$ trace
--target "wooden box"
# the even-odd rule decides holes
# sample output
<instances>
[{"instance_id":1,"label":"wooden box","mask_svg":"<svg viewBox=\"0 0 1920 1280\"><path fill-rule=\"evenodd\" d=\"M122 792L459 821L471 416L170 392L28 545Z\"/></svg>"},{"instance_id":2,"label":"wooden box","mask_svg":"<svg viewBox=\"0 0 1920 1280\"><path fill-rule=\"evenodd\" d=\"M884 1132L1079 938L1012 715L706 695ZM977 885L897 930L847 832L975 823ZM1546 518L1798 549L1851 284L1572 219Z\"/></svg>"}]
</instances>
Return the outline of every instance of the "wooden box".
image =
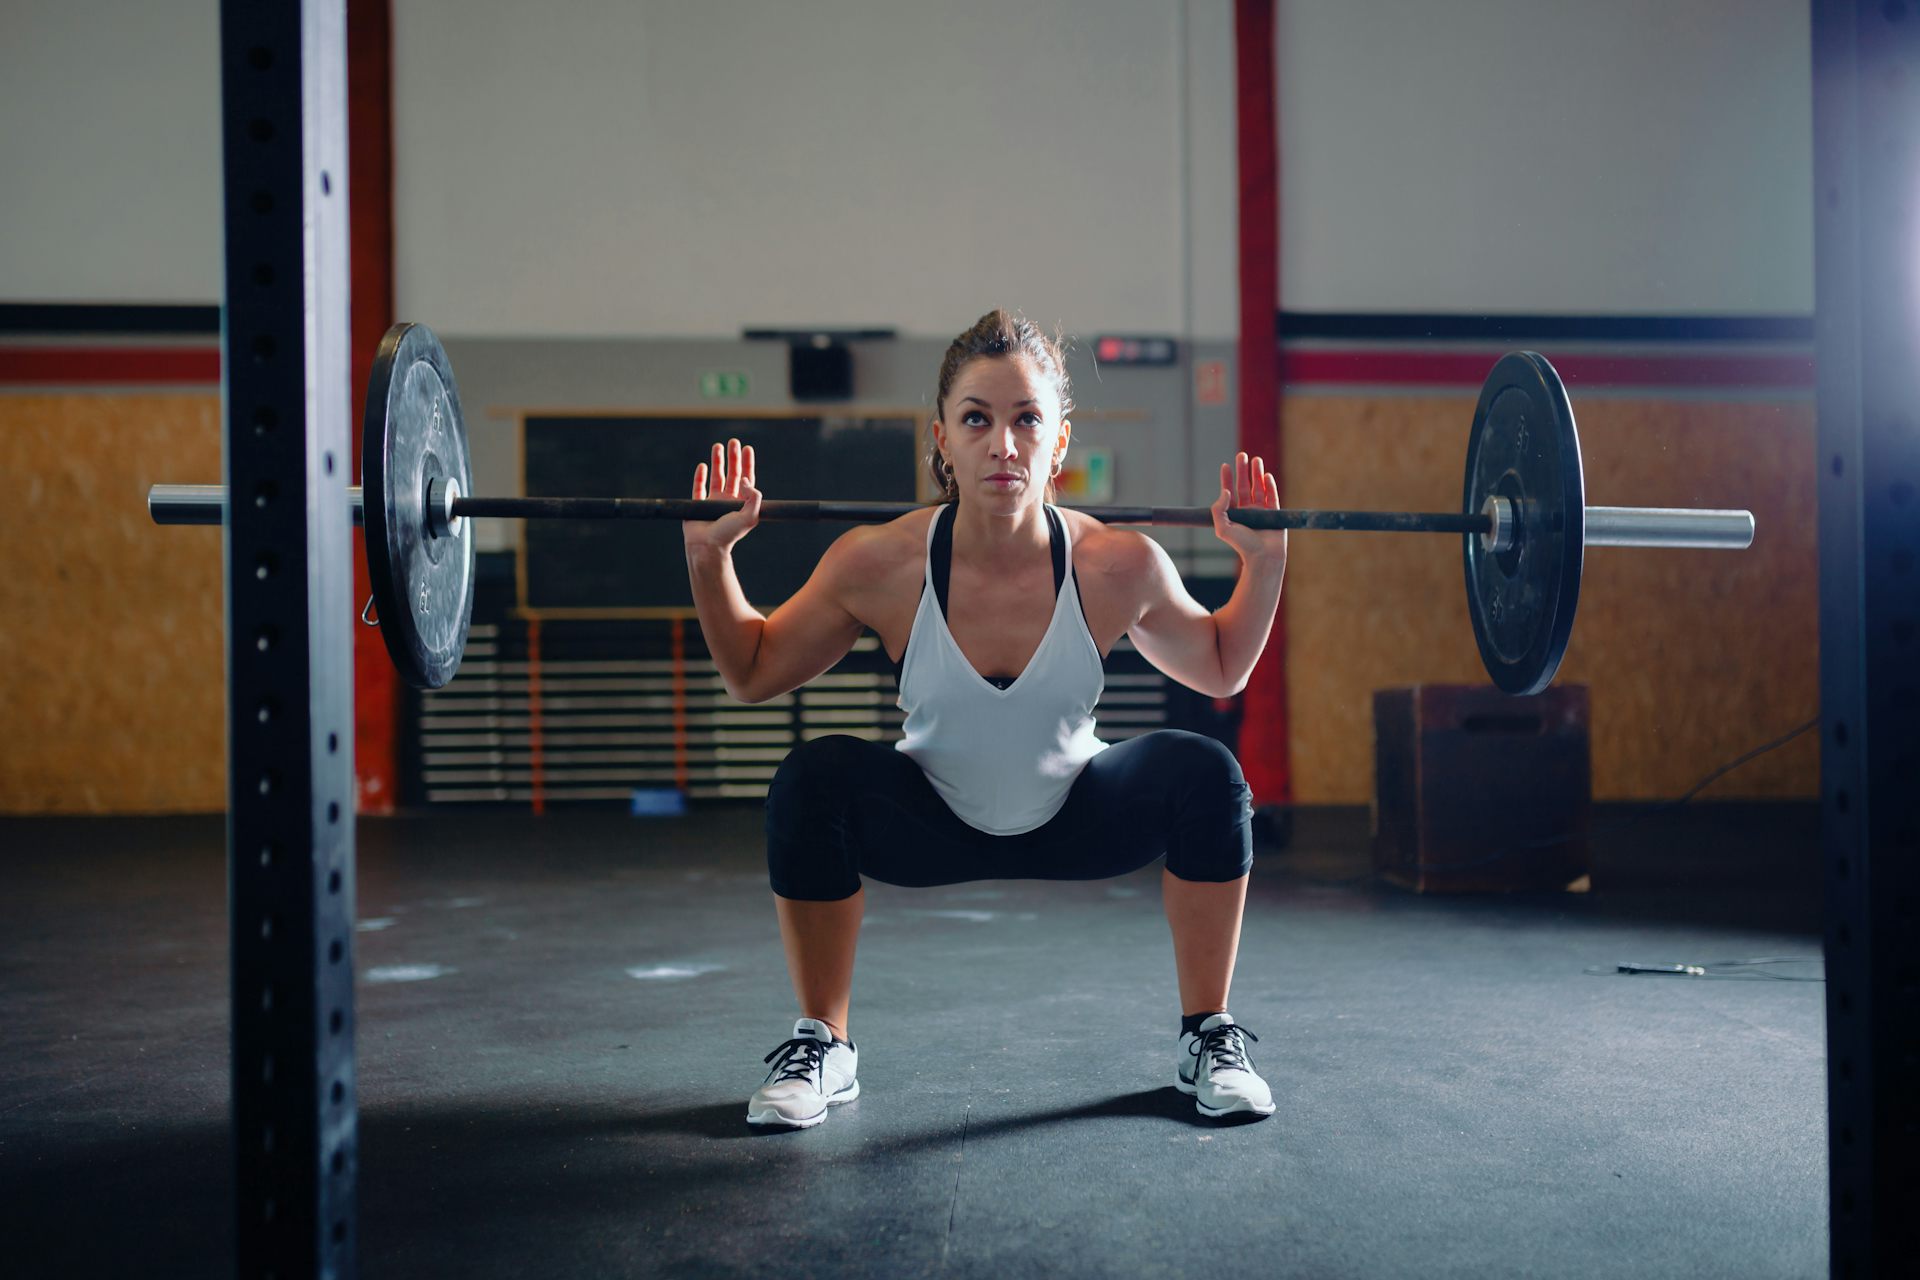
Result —
<instances>
[{"instance_id":1,"label":"wooden box","mask_svg":"<svg viewBox=\"0 0 1920 1280\"><path fill-rule=\"evenodd\" d=\"M1489 686L1424 685L1376 691L1374 699L1376 782L1372 821L1374 868L1380 877L1418 892L1582 890L1588 887L1588 830L1591 806L1588 689L1579 685L1557 686L1531 697L1513 698Z\"/></svg>"}]
</instances>

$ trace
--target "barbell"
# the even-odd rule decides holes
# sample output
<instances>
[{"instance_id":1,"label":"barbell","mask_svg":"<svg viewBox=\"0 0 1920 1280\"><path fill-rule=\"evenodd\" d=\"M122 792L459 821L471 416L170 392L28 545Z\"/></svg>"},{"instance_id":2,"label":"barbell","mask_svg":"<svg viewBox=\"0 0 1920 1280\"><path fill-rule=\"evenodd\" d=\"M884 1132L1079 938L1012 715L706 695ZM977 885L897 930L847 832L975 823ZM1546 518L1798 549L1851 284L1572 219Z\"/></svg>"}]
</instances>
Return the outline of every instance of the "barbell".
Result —
<instances>
[{"instance_id":1,"label":"barbell","mask_svg":"<svg viewBox=\"0 0 1920 1280\"><path fill-rule=\"evenodd\" d=\"M1469 440L1461 511L1449 513L1232 508L1234 522L1262 529L1438 533L1462 536L1468 606L1482 660L1495 686L1513 695L1537 693L1552 681L1569 641L1588 545L1740 549L1751 546L1755 522L1748 511L1586 506L1581 455L1572 409L1561 379L1543 355L1516 351L1497 360L1480 391ZM454 676L465 648L474 595L474 518L711 520L742 507L740 500L474 496L464 422L450 364L442 345L425 325L401 323L384 335L370 377L363 420L363 485L346 490L355 521L365 525L370 584L384 642L403 678L419 689L440 689ZM155 524L222 524L229 495L218 485L155 485L149 491L148 507ZM889 521L916 509L916 504L766 500L760 520ZM1108 524L1212 526L1210 507L1096 506L1075 509Z\"/></svg>"}]
</instances>

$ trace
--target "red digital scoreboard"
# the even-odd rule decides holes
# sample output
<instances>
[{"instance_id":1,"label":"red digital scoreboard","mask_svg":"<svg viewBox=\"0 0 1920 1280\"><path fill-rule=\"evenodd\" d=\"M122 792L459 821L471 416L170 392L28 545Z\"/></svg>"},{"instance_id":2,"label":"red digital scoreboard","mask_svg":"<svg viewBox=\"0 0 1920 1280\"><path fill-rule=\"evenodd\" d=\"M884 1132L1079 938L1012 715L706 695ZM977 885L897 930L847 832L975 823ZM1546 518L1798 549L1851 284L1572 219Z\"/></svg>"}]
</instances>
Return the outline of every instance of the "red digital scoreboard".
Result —
<instances>
[{"instance_id":1,"label":"red digital scoreboard","mask_svg":"<svg viewBox=\"0 0 1920 1280\"><path fill-rule=\"evenodd\" d=\"M1178 358L1178 343L1174 338L1163 336L1100 335L1094 339L1094 353L1098 362L1105 365L1128 366L1167 366L1175 364Z\"/></svg>"}]
</instances>

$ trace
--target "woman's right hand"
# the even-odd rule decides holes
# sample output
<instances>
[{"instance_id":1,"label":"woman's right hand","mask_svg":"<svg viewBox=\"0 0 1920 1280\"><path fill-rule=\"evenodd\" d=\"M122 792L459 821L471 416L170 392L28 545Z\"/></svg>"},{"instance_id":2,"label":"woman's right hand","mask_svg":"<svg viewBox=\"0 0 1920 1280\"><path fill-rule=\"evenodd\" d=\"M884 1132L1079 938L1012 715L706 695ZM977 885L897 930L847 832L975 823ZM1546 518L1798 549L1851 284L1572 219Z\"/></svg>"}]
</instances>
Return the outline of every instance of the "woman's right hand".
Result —
<instances>
[{"instance_id":1,"label":"woman's right hand","mask_svg":"<svg viewBox=\"0 0 1920 1280\"><path fill-rule=\"evenodd\" d=\"M762 495L755 485L754 450L732 437L724 446L717 442L712 445L710 462L699 464L694 474L692 497L696 500L743 499L744 508L711 521L700 520L683 522L683 534L689 556L701 551L728 552L734 544L757 525Z\"/></svg>"}]
</instances>

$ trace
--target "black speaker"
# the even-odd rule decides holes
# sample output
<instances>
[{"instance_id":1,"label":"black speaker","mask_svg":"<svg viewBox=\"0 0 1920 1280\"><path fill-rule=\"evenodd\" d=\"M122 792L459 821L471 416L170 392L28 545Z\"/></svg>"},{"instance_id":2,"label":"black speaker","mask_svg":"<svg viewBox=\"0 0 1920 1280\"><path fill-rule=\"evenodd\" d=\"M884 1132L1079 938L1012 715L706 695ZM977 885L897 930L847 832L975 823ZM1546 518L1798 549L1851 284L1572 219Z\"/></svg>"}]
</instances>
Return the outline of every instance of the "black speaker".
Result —
<instances>
[{"instance_id":1,"label":"black speaker","mask_svg":"<svg viewBox=\"0 0 1920 1280\"><path fill-rule=\"evenodd\" d=\"M797 402L849 400L853 393L853 368L850 348L838 342L829 342L823 345L813 342L797 342L790 345L790 396Z\"/></svg>"}]
</instances>

